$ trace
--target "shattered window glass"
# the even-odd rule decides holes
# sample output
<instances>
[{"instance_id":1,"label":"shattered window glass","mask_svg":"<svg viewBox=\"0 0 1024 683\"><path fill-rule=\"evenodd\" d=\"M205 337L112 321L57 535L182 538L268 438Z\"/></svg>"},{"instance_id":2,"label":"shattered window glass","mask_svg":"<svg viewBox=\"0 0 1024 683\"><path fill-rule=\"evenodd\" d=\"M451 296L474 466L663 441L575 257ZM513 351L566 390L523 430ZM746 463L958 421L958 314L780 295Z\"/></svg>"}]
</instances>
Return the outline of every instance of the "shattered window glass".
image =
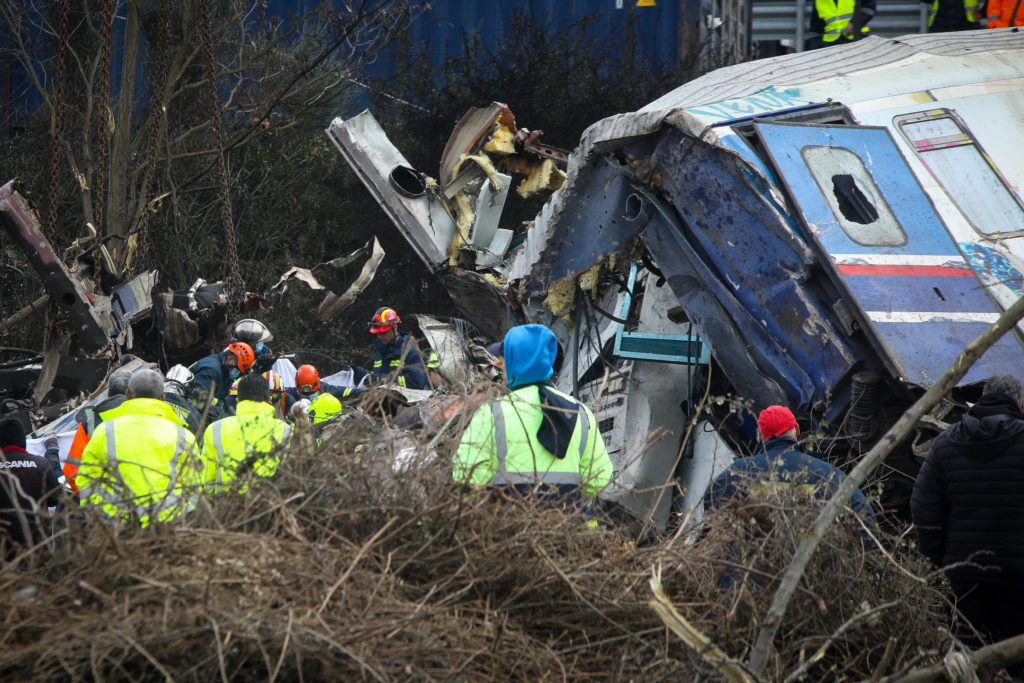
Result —
<instances>
[{"instance_id":1,"label":"shattered window glass","mask_svg":"<svg viewBox=\"0 0 1024 683\"><path fill-rule=\"evenodd\" d=\"M894 121L927 169L949 195L966 218L978 232L987 235L1024 230L1024 210L1009 188L1007 181L993 165L991 160L966 128L949 110L940 109L928 112L894 117Z\"/></svg>"},{"instance_id":2,"label":"shattered window glass","mask_svg":"<svg viewBox=\"0 0 1024 683\"><path fill-rule=\"evenodd\" d=\"M848 149L825 146L807 146L802 149L802 156L838 223L851 240L861 245L875 247L892 247L906 245L907 237L861 159Z\"/></svg>"}]
</instances>

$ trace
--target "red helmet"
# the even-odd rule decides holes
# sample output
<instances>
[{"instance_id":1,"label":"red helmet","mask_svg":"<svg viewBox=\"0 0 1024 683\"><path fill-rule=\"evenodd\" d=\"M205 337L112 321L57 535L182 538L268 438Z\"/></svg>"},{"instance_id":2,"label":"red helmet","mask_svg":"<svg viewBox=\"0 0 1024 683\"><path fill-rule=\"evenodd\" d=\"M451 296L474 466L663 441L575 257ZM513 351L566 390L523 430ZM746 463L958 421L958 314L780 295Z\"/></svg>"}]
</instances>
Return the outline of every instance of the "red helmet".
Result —
<instances>
[{"instance_id":1,"label":"red helmet","mask_svg":"<svg viewBox=\"0 0 1024 683\"><path fill-rule=\"evenodd\" d=\"M312 394L318 392L320 388L320 380L318 371L314 366L306 364L299 367L296 373L295 380L296 387L299 393L305 395Z\"/></svg>"},{"instance_id":2,"label":"red helmet","mask_svg":"<svg viewBox=\"0 0 1024 683\"><path fill-rule=\"evenodd\" d=\"M369 324L369 331L373 334L381 334L390 330L396 325L402 323L396 311L389 307L380 307L374 315Z\"/></svg>"},{"instance_id":3,"label":"red helmet","mask_svg":"<svg viewBox=\"0 0 1024 683\"><path fill-rule=\"evenodd\" d=\"M233 342L227 347L226 351L234 355L237 360L237 367L242 374L246 373L251 367L255 359L255 355L251 346L244 342Z\"/></svg>"}]
</instances>

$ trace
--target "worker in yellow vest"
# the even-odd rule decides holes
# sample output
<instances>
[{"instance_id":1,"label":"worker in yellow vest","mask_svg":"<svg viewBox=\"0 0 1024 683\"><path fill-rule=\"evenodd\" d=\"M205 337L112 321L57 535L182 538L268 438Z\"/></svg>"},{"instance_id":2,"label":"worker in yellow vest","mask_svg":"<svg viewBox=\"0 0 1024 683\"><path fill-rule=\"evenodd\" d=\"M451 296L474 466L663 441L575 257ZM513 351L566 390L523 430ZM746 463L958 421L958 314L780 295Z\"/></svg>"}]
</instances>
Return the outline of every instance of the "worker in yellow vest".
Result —
<instances>
[{"instance_id":1,"label":"worker in yellow vest","mask_svg":"<svg viewBox=\"0 0 1024 683\"><path fill-rule=\"evenodd\" d=\"M321 384L319 373L314 366L306 364L299 367L296 373L296 390L299 397L299 404L303 406L314 426L339 418L343 411L342 401L334 394L341 393L345 398L352 393L352 388L337 388Z\"/></svg>"},{"instance_id":2,"label":"worker in yellow vest","mask_svg":"<svg viewBox=\"0 0 1024 683\"><path fill-rule=\"evenodd\" d=\"M163 400L164 376L156 369L142 369L131 376L126 394L127 398L116 411L116 416L104 420L95 430L82 455L77 481L82 504L95 506L110 516L124 520L135 519L145 527L153 519L167 521L191 509L202 472L194 437L170 405Z\"/></svg>"},{"instance_id":3,"label":"worker in yellow vest","mask_svg":"<svg viewBox=\"0 0 1024 683\"><path fill-rule=\"evenodd\" d=\"M268 381L261 375L248 374L238 381L236 414L212 423L205 432L202 453L204 464L204 480L216 483L215 488L219 488L250 471L261 477L269 477L275 473L280 463L291 434L291 426L275 417Z\"/></svg>"},{"instance_id":4,"label":"worker in yellow vest","mask_svg":"<svg viewBox=\"0 0 1024 683\"><path fill-rule=\"evenodd\" d=\"M979 5L979 0L921 0L931 4L928 23L928 32L933 33L972 30L983 28L981 24L981 11ZM989 8L994 3L1000 0L989 0Z\"/></svg>"},{"instance_id":5,"label":"worker in yellow vest","mask_svg":"<svg viewBox=\"0 0 1024 683\"><path fill-rule=\"evenodd\" d=\"M816 0L810 21L810 28L806 43L806 49L810 50L833 45L844 44L866 37L869 31L867 24L876 13L876 0Z\"/></svg>"},{"instance_id":6,"label":"worker in yellow vest","mask_svg":"<svg viewBox=\"0 0 1024 683\"><path fill-rule=\"evenodd\" d=\"M530 324L514 327L508 331L498 352L504 359L505 378L511 393L494 402L479 408L462 436L454 459L453 478L458 482L482 486L516 495L582 506L601 491L611 480L614 468L591 410L579 401L557 390L550 382L557 350L555 333L543 325Z\"/></svg>"}]
</instances>

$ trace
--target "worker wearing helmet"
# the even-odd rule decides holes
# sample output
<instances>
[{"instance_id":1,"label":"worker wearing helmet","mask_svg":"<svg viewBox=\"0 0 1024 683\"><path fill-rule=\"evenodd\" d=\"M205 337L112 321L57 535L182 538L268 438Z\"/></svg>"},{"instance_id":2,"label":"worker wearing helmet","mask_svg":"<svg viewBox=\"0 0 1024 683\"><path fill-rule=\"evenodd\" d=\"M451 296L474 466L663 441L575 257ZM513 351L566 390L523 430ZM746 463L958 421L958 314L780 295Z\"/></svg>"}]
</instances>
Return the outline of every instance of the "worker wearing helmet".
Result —
<instances>
[{"instance_id":1,"label":"worker wearing helmet","mask_svg":"<svg viewBox=\"0 0 1024 683\"><path fill-rule=\"evenodd\" d=\"M259 477L269 477L275 473L281 461L282 451L287 445L291 432L291 426L274 417L270 388L265 378L259 375L250 374L240 378L237 390L238 401L237 414L215 422L206 431L203 441L202 457L204 464L204 481L213 482L218 488L250 471Z\"/></svg>"},{"instance_id":2,"label":"worker wearing helmet","mask_svg":"<svg viewBox=\"0 0 1024 683\"><path fill-rule=\"evenodd\" d=\"M219 419L224 413L224 401L228 397L232 383L251 368L256 357L251 346L244 342L232 342L223 351L202 358L190 367L195 379L195 388L192 399L194 403L205 408L209 402L211 419Z\"/></svg>"},{"instance_id":3,"label":"worker wearing helmet","mask_svg":"<svg viewBox=\"0 0 1024 683\"><path fill-rule=\"evenodd\" d=\"M165 376L164 389L164 399L181 419L185 421L187 428L195 435L200 436L199 428L201 420L201 415L193 404L189 400L195 385L194 374L182 365L178 364L170 368Z\"/></svg>"},{"instance_id":4,"label":"worker wearing helmet","mask_svg":"<svg viewBox=\"0 0 1024 683\"><path fill-rule=\"evenodd\" d=\"M380 307L374 315L369 324L369 332L374 335L375 359L372 372L375 377L395 382L401 386L413 389L430 389L426 369L420 350L415 342L407 333L399 333L398 325L402 322L394 309L387 307Z\"/></svg>"},{"instance_id":5,"label":"worker wearing helmet","mask_svg":"<svg viewBox=\"0 0 1024 683\"><path fill-rule=\"evenodd\" d=\"M353 389L332 386L321 382L318 370L312 365L307 364L299 367L296 373L296 392L314 426L337 418L342 414L343 408L340 398L346 397L352 393Z\"/></svg>"},{"instance_id":6,"label":"worker wearing helmet","mask_svg":"<svg viewBox=\"0 0 1024 683\"><path fill-rule=\"evenodd\" d=\"M246 343L252 347L256 359L253 368L254 372L261 374L271 369L276 359L268 344L274 340L273 335L264 323L254 319L244 319L238 321L232 328L232 341L238 341Z\"/></svg>"}]
</instances>

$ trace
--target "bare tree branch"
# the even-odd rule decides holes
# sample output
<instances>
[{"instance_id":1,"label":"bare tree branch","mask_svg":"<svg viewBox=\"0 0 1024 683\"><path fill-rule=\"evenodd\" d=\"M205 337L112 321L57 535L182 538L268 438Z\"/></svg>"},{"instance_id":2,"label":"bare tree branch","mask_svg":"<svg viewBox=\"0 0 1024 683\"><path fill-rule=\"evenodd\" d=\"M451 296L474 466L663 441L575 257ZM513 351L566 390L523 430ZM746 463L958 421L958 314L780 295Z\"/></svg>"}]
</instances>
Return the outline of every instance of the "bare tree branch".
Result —
<instances>
[{"instance_id":1,"label":"bare tree branch","mask_svg":"<svg viewBox=\"0 0 1024 683\"><path fill-rule=\"evenodd\" d=\"M813 554L833 522L855 491L875 467L882 462L897 445L908 437L921 417L933 408L960 380L981 356L1020 320L1024 317L1024 296L1003 312L993 325L964 349L950 367L890 429L874 446L841 484L816 519L811 532L798 548L788 569L780 582L764 620L750 658L750 669L759 676L764 672L773 640L781 624L791 598Z\"/></svg>"}]
</instances>

